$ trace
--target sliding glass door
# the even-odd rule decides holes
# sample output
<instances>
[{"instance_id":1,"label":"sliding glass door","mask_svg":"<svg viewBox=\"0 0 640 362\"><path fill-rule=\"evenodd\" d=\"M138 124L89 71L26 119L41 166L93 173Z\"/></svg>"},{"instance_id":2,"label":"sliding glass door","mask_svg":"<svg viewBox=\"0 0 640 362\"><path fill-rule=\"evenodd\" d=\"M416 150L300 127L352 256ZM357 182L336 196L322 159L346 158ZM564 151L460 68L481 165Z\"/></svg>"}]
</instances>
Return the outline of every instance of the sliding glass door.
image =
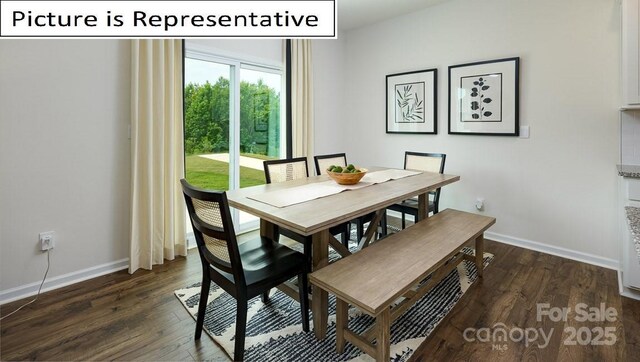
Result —
<instances>
[{"instance_id":1,"label":"sliding glass door","mask_svg":"<svg viewBox=\"0 0 640 362\"><path fill-rule=\"evenodd\" d=\"M221 58L207 54L187 51L185 62L185 143L186 177L189 182L208 189L227 190L256 185L265 183L262 162L267 159L278 159L284 152L284 137L287 132L282 132L284 123L281 118L282 98L282 72L279 68L247 63L237 60ZM234 211L236 229L240 231L257 227L258 219L246 213Z\"/></svg>"},{"instance_id":2,"label":"sliding glass door","mask_svg":"<svg viewBox=\"0 0 640 362\"><path fill-rule=\"evenodd\" d=\"M230 139L229 135L231 110L230 105L230 87L233 74L233 66L192 58L185 58L184 123L184 143L186 158L186 178L190 183L204 188L220 190L228 190L230 184L229 161Z\"/></svg>"}]
</instances>

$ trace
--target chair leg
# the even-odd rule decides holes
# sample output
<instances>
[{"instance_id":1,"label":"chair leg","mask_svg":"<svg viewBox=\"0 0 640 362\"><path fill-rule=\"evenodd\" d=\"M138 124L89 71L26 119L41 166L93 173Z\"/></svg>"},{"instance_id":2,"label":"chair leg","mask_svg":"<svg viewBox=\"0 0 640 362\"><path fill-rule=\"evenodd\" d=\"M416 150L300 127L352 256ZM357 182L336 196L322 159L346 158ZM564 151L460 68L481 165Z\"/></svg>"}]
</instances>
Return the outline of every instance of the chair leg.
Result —
<instances>
[{"instance_id":1,"label":"chair leg","mask_svg":"<svg viewBox=\"0 0 640 362\"><path fill-rule=\"evenodd\" d=\"M341 240L343 245L348 248L349 239L349 235L346 230L341 233Z\"/></svg>"},{"instance_id":2,"label":"chair leg","mask_svg":"<svg viewBox=\"0 0 640 362\"><path fill-rule=\"evenodd\" d=\"M274 242L279 243L280 236L279 227L276 225L273 226L274 230L273 229L274 237Z\"/></svg>"},{"instance_id":3,"label":"chair leg","mask_svg":"<svg viewBox=\"0 0 640 362\"><path fill-rule=\"evenodd\" d=\"M387 213L386 208L383 212L382 218L381 221L381 236L386 236L388 232L387 227Z\"/></svg>"},{"instance_id":4,"label":"chair leg","mask_svg":"<svg viewBox=\"0 0 640 362\"><path fill-rule=\"evenodd\" d=\"M306 259L306 264L305 268L307 273L311 272L313 268L312 267L313 263L312 258L312 238L313 237L309 236L305 238L304 248L304 252L303 252ZM307 286L307 293L311 293L312 289L311 286ZM300 284L299 286L299 290L301 288Z\"/></svg>"},{"instance_id":5,"label":"chair leg","mask_svg":"<svg viewBox=\"0 0 640 362\"><path fill-rule=\"evenodd\" d=\"M267 303L269 300L270 289L269 289L262 293L261 299L263 303Z\"/></svg>"},{"instance_id":6,"label":"chair leg","mask_svg":"<svg viewBox=\"0 0 640 362\"><path fill-rule=\"evenodd\" d=\"M234 361L242 361L244 353L244 346L246 329L247 317L247 311L248 307L246 298L239 297L237 301L236 331L235 336Z\"/></svg>"},{"instance_id":7,"label":"chair leg","mask_svg":"<svg viewBox=\"0 0 640 362\"><path fill-rule=\"evenodd\" d=\"M405 214L403 211L401 214L401 229L405 229L406 226L405 221Z\"/></svg>"},{"instance_id":8,"label":"chair leg","mask_svg":"<svg viewBox=\"0 0 640 362\"><path fill-rule=\"evenodd\" d=\"M309 236L305 238L305 241L303 247L303 253L306 258L307 263L306 267L308 271L311 271L312 261L312 238L313 237Z\"/></svg>"},{"instance_id":9,"label":"chair leg","mask_svg":"<svg viewBox=\"0 0 640 362\"><path fill-rule=\"evenodd\" d=\"M359 219L357 221L357 227L356 231L357 239L357 243L361 243L360 242L363 236L364 230L363 220Z\"/></svg>"},{"instance_id":10,"label":"chair leg","mask_svg":"<svg viewBox=\"0 0 640 362\"><path fill-rule=\"evenodd\" d=\"M211 280L205 275L202 282L201 287L200 301L199 303L196 324L195 338L196 340L201 337L208 298Z\"/></svg>"},{"instance_id":11,"label":"chair leg","mask_svg":"<svg viewBox=\"0 0 640 362\"><path fill-rule=\"evenodd\" d=\"M308 289L308 283L307 274L308 273L304 272L298 275L299 291L300 304L302 317L302 324L304 332L309 332L309 312Z\"/></svg>"}]
</instances>

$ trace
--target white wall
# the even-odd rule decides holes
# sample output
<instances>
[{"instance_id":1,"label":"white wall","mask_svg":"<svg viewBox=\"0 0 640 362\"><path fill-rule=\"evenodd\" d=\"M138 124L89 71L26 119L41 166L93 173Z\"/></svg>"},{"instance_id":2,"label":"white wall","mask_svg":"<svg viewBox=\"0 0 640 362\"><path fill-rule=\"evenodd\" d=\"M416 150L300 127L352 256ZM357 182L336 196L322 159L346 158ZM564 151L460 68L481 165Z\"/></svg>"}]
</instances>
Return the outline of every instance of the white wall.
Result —
<instances>
[{"instance_id":1,"label":"white wall","mask_svg":"<svg viewBox=\"0 0 640 362\"><path fill-rule=\"evenodd\" d=\"M344 116L346 102L345 98L346 94L345 88L346 82L344 70L346 63L346 43L344 34L340 33L338 40L316 40L312 41L314 108L314 151L315 155L345 152L348 141L344 124L346 120Z\"/></svg>"},{"instance_id":2,"label":"white wall","mask_svg":"<svg viewBox=\"0 0 640 362\"><path fill-rule=\"evenodd\" d=\"M38 233L52 230L57 233L56 247L52 251L48 280L91 268L103 266L106 270L128 257L130 178L130 145L128 137L128 125L130 121L130 41L102 40L1 40L0 46L0 299L13 297L5 292L13 288L41 281L46 267L46 255L39 250Z\"/></svg>"},{"instance_id":3,"label":"white wall","mask_svg":"<svg viewBox=\"0 0 640 362\"><path fill-rule=\"evenodd\" d=\"M557 250L569 249L572 254L587 253L586 258L614 267L619 259L616 226L616 164L619 158L618 107L620 103L619 56L620 12L618 2L609 0L453 0L404 16L346 33L346 65L340 86L345 88L345 100L333 127L353 135L344 145L350 158L357 163L402 167L404 150L447 153L446 172L461 175L461 181L442 190L443 206L472 211L476 197L486 198L486 214L497 217L497 224L490 231L510 237L546 244ZM531 138L447 135L447 66L519 55L521 59L520 123L531 127ZM385 74L438 67L438 135L385 135Z\"/></svg>"}]
</instances>

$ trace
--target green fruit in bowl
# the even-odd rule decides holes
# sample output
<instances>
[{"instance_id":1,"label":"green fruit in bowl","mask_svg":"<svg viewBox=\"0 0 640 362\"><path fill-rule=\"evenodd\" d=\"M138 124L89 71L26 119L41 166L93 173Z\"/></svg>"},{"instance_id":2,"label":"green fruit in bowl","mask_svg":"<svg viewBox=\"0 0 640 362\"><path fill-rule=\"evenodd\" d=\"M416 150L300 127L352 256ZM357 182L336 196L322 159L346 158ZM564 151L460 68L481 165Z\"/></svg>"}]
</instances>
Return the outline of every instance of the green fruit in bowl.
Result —
<instances>
[{"instance_id":1,"label":"green fruit in bowl","mask_svg":"<svg viewBox=\"0 0 640 362\"><path fill-rule=\"evenodd\" d=\"M339 173L343 172L343 168L339 166L335 166L332 171L332 172Z\"/></svg>"},{"instance_id":2,"label":"green fruit in bowl","mask_svg":"<svg viewBox=\"0 0 640 362\"><path fill-rule=\"evenodd\" d=\"M355 168L356 167L352 164L349 164L347 167L348 170L354 170Z\"/></svg>"}]
</instances>

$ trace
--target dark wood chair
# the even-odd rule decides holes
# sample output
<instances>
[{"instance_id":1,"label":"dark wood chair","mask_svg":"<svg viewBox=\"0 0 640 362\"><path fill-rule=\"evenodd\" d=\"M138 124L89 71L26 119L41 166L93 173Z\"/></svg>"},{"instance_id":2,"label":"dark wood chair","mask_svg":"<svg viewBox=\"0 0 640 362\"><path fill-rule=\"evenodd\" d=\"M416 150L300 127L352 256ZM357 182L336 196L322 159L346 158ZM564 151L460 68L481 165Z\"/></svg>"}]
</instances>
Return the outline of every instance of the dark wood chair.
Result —
<instances>
[{"instance_id":1,"label":"dark wood chair","mask_svg":"<svg viewBox=\"0 0 640 362\"><path fill-rule=\"evenodd\" d=\"M237 300L237 307L234 360L243 360L248 300L259 295L263 295L263 300L267 300L269 290L296 276L298 277L303 331L309 332L309 310L307 274L309 270L307 259L304 255L264 237L259 237L253 240L238 244L225 192L199 189L181 179L186 204L188 209L203 269L202 284L196 324L195 340L201 337L211 281L218 285Z\"/></svg>"},{"instance_id":2,"label":"dark wood chair","mask_svg":"<svg viewBox=\"0 0 640 362\"><path fill-rule=\"evenodd\" d=\"M314 157L315 170L317 175L323 175L328 168L332 165L344 167L348 165L345 153L335 153L337 154L318 155Z\"/></svg>"},{"instance_id":3,"label":"dark wood chair","mask_svg":"<svg viewBox=\"0 0 640 362\"><path fill-rule=\"evenodd\" d=\"M424 153L405 151L404 169L410 169L420 171L443 173L445 167L446 155L439 153ZM401 223L402 229L406 227L405 214L413 215L415 224L417 219L418 211L418 198L416 197L394 204L386 209L400 212L402 216ZM439 208L439 204L441 189L440 187L433 192L429 192L428 208L427 213L432 212L437 215Z\"/></svg>"},{"instance_id":4,"label":"dark wood chair","mask_svg":"<svg viewBox=\"0 0 640 362\"><path fill-rule=\"evenodd\" d=\"M321 175L325 174L327 169L332 165L344 167L348 165L345 152L344 153L321 155L314 156L314 160L316 172L317 175ZM356 235L358 242L362 239L364 232L364 224L373 220L375 213L371 213L364 216L351 220L351 223L355 224L356 228ZM346 243L345 246L349 246Z\"/></svg>"},{"instance_id":5,"label":"dark wood chair","mask_svg":"<svg viewBox=\"0 0 640 362\"><path fill-rule=\"evenodd\" d=\"M263 162L266 182L269 184L275 182L281 182L309 177L307 161L306 157L277 160L269 160ZM311 254L311 236L304 236L284 228L276 226L276 235L283 235L301 243L304 245L304 252L306 256L310 258ZM329 228L332 235L341 235L342 243L346 246L348 245L349 235L348 224L346 223Z\"/></svg>"},{"instance_id":6,"label":"dark wood chair","mask_svg":"<svg viewBox=\"0 0 640 362\"><path fill-rule=\"evenodd\" d=\"M306 156L297 158L274 160L268 160L263 162L266 182L268 184L276 182L281 182L310 177L309 176Z\"/></svg>"}]
</instances>

